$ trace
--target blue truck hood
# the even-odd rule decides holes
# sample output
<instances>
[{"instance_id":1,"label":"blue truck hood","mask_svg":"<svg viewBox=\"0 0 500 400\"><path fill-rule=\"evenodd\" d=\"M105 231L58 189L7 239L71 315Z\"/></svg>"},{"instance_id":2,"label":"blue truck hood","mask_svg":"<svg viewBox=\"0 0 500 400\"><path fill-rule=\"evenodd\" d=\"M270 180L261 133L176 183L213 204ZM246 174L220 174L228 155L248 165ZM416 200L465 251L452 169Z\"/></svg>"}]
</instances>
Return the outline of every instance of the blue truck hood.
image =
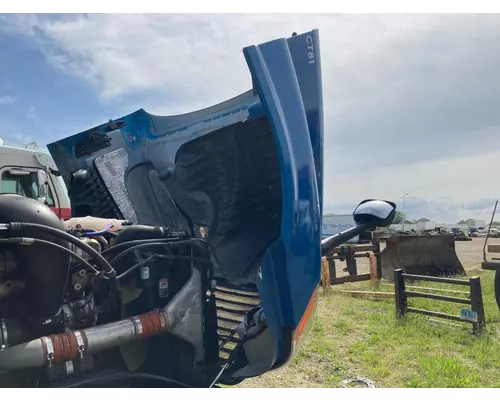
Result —
<instances>
[{"instance_id":1,"label":"blue truck hood","mask_svg":"<svg viewBox=\"0 0 500 400\"><path fill-rule=\"evenodd\" d=\"M251 75L253 89L227 101L199 111L175 116L154 116L141 109L128 115L50 144L48 148L68 187L74 217L89 215L107 218L125 218L144 224L196 229L205 226L218 268L219 276L234 285L256 284L272 337L272 355L277 365L288 359L293 350L293 338L315 294L320 278L320 254L323 172L323 123L321 69L318 31L314 31L245 48L243 52Z\"/></svg>"}]
</instances>

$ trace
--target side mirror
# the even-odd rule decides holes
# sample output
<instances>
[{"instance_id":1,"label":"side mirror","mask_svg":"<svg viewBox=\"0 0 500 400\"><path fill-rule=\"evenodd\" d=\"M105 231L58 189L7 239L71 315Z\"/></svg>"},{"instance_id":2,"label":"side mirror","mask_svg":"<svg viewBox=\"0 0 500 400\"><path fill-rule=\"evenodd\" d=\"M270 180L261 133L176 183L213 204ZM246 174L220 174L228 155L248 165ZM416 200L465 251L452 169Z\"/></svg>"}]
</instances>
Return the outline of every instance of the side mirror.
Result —
<instances>
[{"instance_id":1,"label":"side mirror","mask_svg":"<svg viewBox=\"0 0 500 400\"><path fill-rule=\"evenodd\" d=\"M360 234L361 232L373 230L377 227L386 227L392 224L394 218L396 213L396 204L388 201L370 199L372 200L363 200L356 208L353 213L353 218L357 225L342 232L324 239L321 242L321 247L322 255L325 256L335 248Z\"/></svg>"},{"instance_id":2,"label":"side mirror","mask_svg":"<svg viewBox=\"0 0 500 400\"><path fill-rule=\"evenodd\" d=\"M392 224L394 218L396 213L396 204L388 201L370 199L362 201L356 208L353 213L353 218L357 225L367 225L369 229L374 229L377 227L386 227Z\"/></svg>"},{"instance_id":3,"label":"side mirror","mask_svg":"<svg viewBox=\"0 0 500 400\"><path fill-rule=\"evenodd\" d=\"M37 173L38 195L38 201L44 204L46 204L47 200L47 175L46 171L42 170L38 170Z\"/></svg>"}]
</instances>

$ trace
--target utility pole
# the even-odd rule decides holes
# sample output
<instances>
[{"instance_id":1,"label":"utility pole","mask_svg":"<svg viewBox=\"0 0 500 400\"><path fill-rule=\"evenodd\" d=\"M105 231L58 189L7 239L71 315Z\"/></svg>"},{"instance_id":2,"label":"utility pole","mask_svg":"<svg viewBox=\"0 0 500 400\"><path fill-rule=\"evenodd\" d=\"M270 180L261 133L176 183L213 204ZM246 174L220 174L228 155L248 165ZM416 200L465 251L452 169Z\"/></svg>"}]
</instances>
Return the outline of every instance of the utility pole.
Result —
<instances>
[{"instance_id":1,"label":"utility pole","mask_svg":"<svg viewBox=\"0 0 500 400\"><path fill-rule=\"evenodd\" d=\"M405 210L405 199L407 195L408 197L409 193L405 193L403 197L403 208L402 212L403 214L403 232L405 232L405 223L406 219Z\"/></svg>"}]
</instances>

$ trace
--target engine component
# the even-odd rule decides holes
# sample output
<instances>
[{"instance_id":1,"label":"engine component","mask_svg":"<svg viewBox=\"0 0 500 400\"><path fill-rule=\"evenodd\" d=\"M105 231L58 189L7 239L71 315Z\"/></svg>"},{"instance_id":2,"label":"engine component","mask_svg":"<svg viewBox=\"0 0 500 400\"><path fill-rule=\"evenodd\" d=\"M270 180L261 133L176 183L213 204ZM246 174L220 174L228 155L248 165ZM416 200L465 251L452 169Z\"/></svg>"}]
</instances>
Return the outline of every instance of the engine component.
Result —
<instances>
[{"instance_id":1,"label":"engine component","mask_svg":"<svg viewBox=\"0 0 500 400\"><path fill-rule=\"evenodd\" d=\"M182 231L178 231L159 226L133 225L124 230L120 232L116 240L116 245L121 243L133 241L137 240L152 239L177 238L186 237L188 232Z\"/></svg>"},{"instance_id":2,"label":"engine component","mask_svg":"<svg viewBox=\"0 0 500 400\"><path fill-rule=\"evenodd\" d=\"M3 282L0 282L0 300L7 297L12 295L24 289L25 285L22 281L18 280L7 280Z\"/></svg>"},{"instance_id":3,"label":"engine component","mask_svg":"<svg viewBox=\"0 0 500 400\"><path fill-rule=\"evenodd\" d=\"M102 249L102 247L99 241L94 238L82 237L79 239L90 246L98 252L100 253ZM80 248L73 244L70 244L70 250L79 255L83 258L88 260L92 257L86 252Z\"/></svg>"},{"instance_id":4,"label":"engine component","mask_svg":"<svg viewBox=\"0 0 500 400\"><path fill-rule=\"evenodd\" d=\"M103 351L110 348L119 346L133 341L147 338L167 331L167 317L164 311L155 311L128 319L82 330L73 331L42 337L20 345L9 347L3 350L0 359L0 370L6 370L37 367L81 359L87 354Z\"/></svg>"},{"instance_id":5,"label":"engine component","mask_svg":"<svg viewBox=\"0 0 500 400\"><path fill-rule=\"evenodd\" d=\"M0 279L4 278L6 276L11 272L16 270L16 262L14 257L11 251L4 251L0 252Z\"/></svg>"},{"instance_id":6,"label":"engine component","mask_svg":"<svg viewBox=\"0 0 500 400\"><path fill-rule=\"evenodd\" d=\"M122 230L123 228L132 224L130 221L124 220L102 218L88 216L84 217L76 217L69 219L64 222L66 229L77 229L75 228L94 229L99 231L111 225L108 231L111 232Z\"/></svg>"},{"instance_id":7,"label":"engine component","mask_svg":"<svg viewBox=\"0 0 500 400\"><path fill-rule=\"evenodd\" d=\"M50 319L57 315L61 308L61 301L68 277L70 256L66 254L39 244L33 244L29 246L14 246L11 250L17 262L21 278L25 285L25 299L29 316L40 323ZM0 223L16 222L41 224L57 231L64 232L64 225L50 209L36 200L12 194L0 194ZM67 248L67 243L59 238L55 238L44 232L28 227L23 231L31 237L48 240ZM7 237L12 237L11 232L7 231Z\"/></svg>"},{"instance_id":8,"label":"engine component","mask_svg":"<svg viewBox=\"0 0 500 400\"><path fill-rule=\"evenodd\" d=\"M182 337L191 341L195 348L196 360L203 360L203 349L198 347L197 335L203 333L202 320L202 300L200 295L201 273L193 268L191 278L183 288L164 309L143 314L127 319L81 330L70 331L54 335L44 336L26 343L6 348L0 354L0 370L7 370L37 367L81 359L86 355L102 351L138 340L142 340L166 332Z\"/></svg>"},{"instance_id":9,"label":"engine component","mask_svg":"<svg viewBox=\"0 0 500 400\"><path fill-rule=\"evenodd\" d=\"M56 382L61 380L72 376L78 374L92 370L94 366L94 361L92 356L88 356L76 360L72 360L57 364L53 364L47 368L47 373L49 381Z\"/></svg>"},{"instance_id":10,"label":"engine component","mask_svg":"<svg viewBox=\"0 0 500 400\"><path fill-rule=\"evenodd\" d=\"M0 318L0 349L1 349L5 349L6 347L16 345L24 342L31 339L37 335L33 333L36 330L18 319L12 318ZM0 350L0 358L2 353Z\"/></svg>"},{"instance_id":11,"label":"engine component","mask_svg":"<svg viewBox=\"0 0 500 400\"><path fill-rule=\"evenodd\" d=\"M43 215L48 208L40 203L16 196L4 201L0 195L0 372L0 385L60 386L60 381L83 382L91 376L106 376L124 369L161 376L165 381L179 379L185 383L213 381L213 370L219 370L218 344L212 262L209 247L203 239L190 237L189 232L161 227L134 225L113 233L107 227L98 231L93 228L74 227L66 231L61 221L44 221ZM27 293L37 282L43 282L36 293ZM26 210L14 214L4 204L14 210L16 205ZM165 367L164 359L177 360ZM45 277L43 281L35 281L33 275ZM65 264L57 263L58 259L66 260Z\"/></svg>"},{"instance_id":12,"label":"engine component","mask_svg":"<svg viewBox=\"0 0 500 400\"><path fill-rule=\"evenodd\" d=\"M0 350L3 350L8 344L8 334L7 327L5 321L6 320L2 318L0 321Z\"/></svg>"},{"instance_id":13,"label":"engine component","mask_svg":"<svg viewBox=\"0 0 500 400\"><path fill-rule=\"evenodd\" d=\"M17 223L4 224L0 224L0 229L5 230L11 233L26 233L30 231L37 231L44 234L51 235L51 239L57 238L69 242L86 251L90 254L101 267L103 273L109 276L114 276L114 270L108 262L95 249L73 236L59 229L55 229L52 227L46 225L33 223L27 223L15 222ZM29 241L25 242L23 241L19 244L31 244Z\"/></svg>"},{"instance_id":14,"label":"engine component","mask_svg":"<svg viewBox=\"0 0 500 400\"><path fill-rule=\"evenodd\" d=\"M89 295L88 298L76 301L63 305L63 309L65 318L67 324L70 329L82 329L89 326L94 326L97 322L97 315L96 313L94 299L92 295ZM75 286L80 284L76 283Z\"/></svg>"}]
</instances>

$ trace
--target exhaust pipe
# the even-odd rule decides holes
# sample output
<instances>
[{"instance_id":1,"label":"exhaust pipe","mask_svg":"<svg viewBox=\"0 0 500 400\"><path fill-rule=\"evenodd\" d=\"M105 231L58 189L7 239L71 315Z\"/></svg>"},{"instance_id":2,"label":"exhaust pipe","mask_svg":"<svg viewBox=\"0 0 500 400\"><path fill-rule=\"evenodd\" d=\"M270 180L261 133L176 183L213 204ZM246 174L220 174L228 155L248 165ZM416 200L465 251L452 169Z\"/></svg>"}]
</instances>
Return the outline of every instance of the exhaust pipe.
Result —
<instances>
[{"instance_id":1,"label":"exhaust pipe","mask_svg":"<svg viewBox=\"0 0 500 400\"><path fill-rule=\"evenodd\" d=\"M162 310L155 310L126 319L86 329L66 332L38 338L34 340L0 350L0 371L46 366L76 360L88 354L96 353L167 332L189 341L194 347L196 359L203 357L202 338L197 334L188 332L202 332L201 272L193 267L190 279L171 301Z\"/></svg>"}]
</instances>

